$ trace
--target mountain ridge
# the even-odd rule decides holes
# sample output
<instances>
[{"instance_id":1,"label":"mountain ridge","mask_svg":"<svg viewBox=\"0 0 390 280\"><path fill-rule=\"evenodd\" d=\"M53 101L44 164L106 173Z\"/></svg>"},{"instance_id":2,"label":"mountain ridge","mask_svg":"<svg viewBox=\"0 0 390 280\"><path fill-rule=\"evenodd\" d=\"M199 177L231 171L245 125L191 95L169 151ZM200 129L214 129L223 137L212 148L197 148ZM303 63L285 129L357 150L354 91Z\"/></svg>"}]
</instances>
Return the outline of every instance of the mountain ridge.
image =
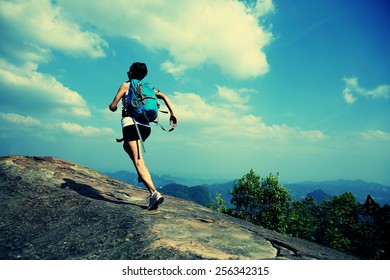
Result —
<instances>
[{"instance_id":1,"label":"mountain ridge","mask_svg":"<svg viewBox=\"0 0 390 280\"><path fill-rule=\"evenodd\" d=\"M305 181L294 183L289 183L283 184L290 193L293 199L298 200L305 198L310 194L318 190L320 190L331 197L350 191L355 195L357 202L364 203L368 195L371 195L379 205L390 204L390 186L383 185L378 183L368 182L358 179L354 180L338 179L339 180L311 181ZM173 177L165 175L153 175L152 176L158 189L163 189L165 184L176 184L190 188L197 188L202 187L208 189L212 200L218 192L222 197L227 205L228 207L230 204L230 200L229 189L233 189L234 182L239 179L232 180L222 183L198 184L190 186L185 182L189 182L185 178ZM135 181L137 177L135 173L124 171L119 171L130 174L131 180L122 180L125 182L130 183ZM105 173L114 178L121 180L116 173ZM185 196L177 196L179 197L197 201L196 198L188 198L188 194ZM174 191L170 188L169 194L175 196ZM202 205L208 206L211 201L206 203L202 203ZM165 180L161 180L165 176Z\"/></svg>"}]
</instances>

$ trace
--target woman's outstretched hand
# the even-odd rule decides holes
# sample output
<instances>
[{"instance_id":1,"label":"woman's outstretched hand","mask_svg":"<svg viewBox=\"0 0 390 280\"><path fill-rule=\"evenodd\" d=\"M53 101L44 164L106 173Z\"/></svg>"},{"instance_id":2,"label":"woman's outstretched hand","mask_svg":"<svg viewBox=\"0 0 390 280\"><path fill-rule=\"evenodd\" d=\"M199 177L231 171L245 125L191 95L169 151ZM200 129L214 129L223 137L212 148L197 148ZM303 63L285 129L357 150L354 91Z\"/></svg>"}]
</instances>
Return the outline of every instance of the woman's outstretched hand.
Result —
<instances>
[{"instance_id":1,"label":"woman's outstretched hand","mask_svg":"<svg viewBox=\"0 0 390 280\"><path fill-rule=\"evenodd\" d=\"M170 118L170 125L174 127L176 127L178 123L177 117L173 114L172 114Z\"/></svg>"},{"instance_id":2,"label":"woman's outstretched hand","mask_svg":"<svg viewBox=\"0 0 390 280\"><path fill-rule=\"evenodd\" d=\"M117 106L114 106L112 103L111 105L110 103L109 108L112 112L115 112L117 110Z\"/></svg>"}]
</instances>

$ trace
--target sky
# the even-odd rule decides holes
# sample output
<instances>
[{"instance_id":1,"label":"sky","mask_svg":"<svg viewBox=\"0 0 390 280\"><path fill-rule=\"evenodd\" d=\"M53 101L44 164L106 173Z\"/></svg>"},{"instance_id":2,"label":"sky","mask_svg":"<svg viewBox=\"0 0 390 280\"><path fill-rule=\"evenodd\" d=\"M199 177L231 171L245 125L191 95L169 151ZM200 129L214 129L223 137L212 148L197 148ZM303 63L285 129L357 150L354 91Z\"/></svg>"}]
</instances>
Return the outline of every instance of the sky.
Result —
<instances>
[{"instance_id":1,"label":"sky","mask_svg":"<svg viewBox=\"0 0 390 280\"><path fill-rule=\"evenodd\" d=\"M53 156L81 164L102 172L135 171L129 158L114 138L121 136L120 110L113 114L108 108L120 85L126 81L128 68L135 61L146 62L149 71L145 80L170 97L180 124L169 134L152 124L152 134L146 142L145 160L150 171L155 174L213 180L238 179L253 169L262 177L278 173L282 182L319 181L341 179L358 179L390 185L390 53L388 49L390 38L390 3L386 0L269 0L247 1L221 0L152 0L87 0L83 1L55 0L14 1L0 0L0 155L20 155ZM160 123L168 125L168 115L160 114Z\"/></svg>"}]
</instances>

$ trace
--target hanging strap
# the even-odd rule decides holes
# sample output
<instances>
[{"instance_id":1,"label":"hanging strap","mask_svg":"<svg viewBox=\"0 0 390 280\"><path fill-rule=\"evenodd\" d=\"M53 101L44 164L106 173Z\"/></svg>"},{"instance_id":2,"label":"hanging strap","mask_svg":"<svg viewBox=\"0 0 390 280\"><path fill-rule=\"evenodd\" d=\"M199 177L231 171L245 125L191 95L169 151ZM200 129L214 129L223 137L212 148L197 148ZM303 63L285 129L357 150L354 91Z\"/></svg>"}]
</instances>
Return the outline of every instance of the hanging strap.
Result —
<instances>
[{"instance_id":1,"label":"hanging strap","mask_svg":"<svg viewBox=\"0 0 390 280\"><path fill-rule=\"evenodd\" d=\"M174 127L172 127L169 129L165 129L165 127L164 126L160 124L159 119L159 115L158 115L156 120L153 122L157 124L155 125L159 125L162 130L168 132L170 132L174 130ZM168 111L159 110L159 112L166 114L168 114Z\"/></svg>"},{"instance_id":2,"label":"hanging strap","mask_svg":"<svg viewBox=\"0 0 390 280\"><path fill-rule=\"evenodd\" d=\"M170 132L174 130L174 127L172 127L169 129L167 129L158 122L155 122L156 124L160 126L161 129L167 132Z\"/></svg>"}]
</instances>

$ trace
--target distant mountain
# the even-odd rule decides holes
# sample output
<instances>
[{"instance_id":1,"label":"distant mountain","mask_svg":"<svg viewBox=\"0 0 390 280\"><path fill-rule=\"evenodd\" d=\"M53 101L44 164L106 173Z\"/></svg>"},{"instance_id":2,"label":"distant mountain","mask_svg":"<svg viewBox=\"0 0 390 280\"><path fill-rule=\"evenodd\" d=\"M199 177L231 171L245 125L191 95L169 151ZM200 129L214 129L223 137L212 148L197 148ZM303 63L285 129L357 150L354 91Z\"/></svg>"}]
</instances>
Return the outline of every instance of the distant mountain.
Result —
<instances>
[{"instance_id":1,"label":"distant mountain","mask_svg":"<svg viewBox=\"0 0 390 280\"><path fill-rule=\"evenodd\" d=\"M315 202L319 204L323 202L326 199L332 199L332 196L324 192L323 190L319 189L317 190L316 190L307 194L307 197L313 197Z\"/></svg>"},{"instance_id":2,"label":"distant mountain","mask_svg":"<svg viewBox=\"0 0 390 280\"><path fill-rule=\"evenodd\" d=\"M135 185L137 182L138 175L135 173L130 172L126 171L118 171L116 172L111 173L109 172L105 172L104 174L111 177L127 183Z\"/></svg>"},{"instance_id":3,"label":"distant mountain","mask_svg":"<svg viewBox=\"0 0 390 280\"><path fill-rule=\"evenodd\" d=\"M229 190L233 188L234 181L225 183L208 185L199 185L190 187L185 185L179 184L169 184L164 186L159 189L162 193L176 197L185 199L193 201L205 206L208 206L214 201L217 194L220 194L228 208L231 207L230 201L232 196L229 194Z\"/></svg>"},{"instance_id":4,"label":"distant mountain","mask_svg":"<svg viewBox=\"0 0 390 280\"><path fill-rule=\"evenodd\" d=\"M202 186L207 188L210 193L212 200L215 200L216 195L219 193L225 202L225 205L229 208L232 206L230 202L230 201L232 197L229 192L233 188L235 180L234 181L230 181L225 183L219 183L208 185L202 185Z\"/></svg>"},{"instance_id":5,"label":"distant mountain","mask_svg":"<svg viewBox=\"0 0 390 280\"><path fill-rule=\"evenodd\" d=\"M311 182L306 182L290 184L283 184L285 188L289 191L294 200L300 200L308 196L313 196L319 202L326 198L331 199L333 196L342 194L346 192L351 192L355 195L357 202L364 203L369 194L379 205L390 204L390 187L380 184L367 182L360 180L335 180L333 181ZM229 208L231 196L228 191L233 188L235 180L221 184L201 185L208 189L213 200L217 194L220 193L226 204Z\"/></svg>"},{"instance_id":6,"label":"distant mountain","mask_svg":"<svg viewBox=\"0 0 390 280\"><path fill-rule=\"evenodd\" d=\"M224 183L206 184L190 186L192 182L198 182L205 181L201 179L181 178L168 175L160 175L152 174L152 178L156 188L165 194L180 198L197 202L205 206L209 206L214 199L217 193L219 193L225 201L227 206L230 206L230 202L231 196L229 195L229 191L233 186L234 181ZM135 172L121 171L115 172L107 172L103 174L130 184L144 188L142 184L138 182L138 176Z\"/></svg>"},{"instance_id":7,"label":"distant mountain","mask_svg":"<svg viewBox=\"0 0 390 280\"><path fill-rule=\"evenodd\" d=\"M307 194L314 191L319 189L328 194L332 196L342 194L346 192L352 192L355 196L357 201L361 203L365 202L367 195L371 195L371 196L378 204L382 205L386 204L390 204L390 187L383 185L375 183L371 183L360 180L332 180L334 181L311 182L305 182L290 184L286 184L285 186L290 192L294 199L299 200L307 196Z\"/></svg>"},{"instance_id":8,"label":"distant mountain","mask_svg":"<svg viewBox=\"0 0 390 280\"><path fill-rule=\"evenodd\" d=\"M181 178L168 175L161 175L151 174L152 178L156 188L158 188L165 185L174 183L179 184L187 184L186 180ZM116 171L118 172L109 173L107 172L103 174L130 184L135 185L139 184L138 181L138 176L137 174L133 172L123 171Z\"/></svg>"},{"instance_id":9,"label":"distant mountain","mask_svg":"<svg viewBox=\"0 0 390 280\"><path fill-rule=\"evenodd\" d=\"M390 204L390 187L380 184L367 182L360 180L331 180L319 182L304 182L283 184L290 193L294 200L300 200L311 194L320 201L325 198L330 198L335 195L339 195L347 192L351 192L355 195L357 202L364 203L368 194L380 205ZM194 182L194 179L188 179L165 175L151 175L157 188L162 189L169 195L191 200L207 206L214 200L218 192L224 200L227 207L230 207L231 196L228 191L233 188L235 180L223 183L205 184L191 186L190 182ZM137 174L125 171L120 171L113 173L105 173L109 176L131 184L136 185L138 177ZM143 186L141 183L139 186Z\"/></svg>"},{"instance_id":10,"label":"distant mountain","mask_svg":"<svg viewBox=\"0 0 390 280\"><path fill-rule=\"evenodd\" d=\"M197 203L205 206L209 206L212 200L211 194L207 187L203 186L200 186L188 187L184 185L176 184L169 184L159 188L160 192L166 195L174 196L175 197L193 201Z\"/></svg>"}]
</instances>

